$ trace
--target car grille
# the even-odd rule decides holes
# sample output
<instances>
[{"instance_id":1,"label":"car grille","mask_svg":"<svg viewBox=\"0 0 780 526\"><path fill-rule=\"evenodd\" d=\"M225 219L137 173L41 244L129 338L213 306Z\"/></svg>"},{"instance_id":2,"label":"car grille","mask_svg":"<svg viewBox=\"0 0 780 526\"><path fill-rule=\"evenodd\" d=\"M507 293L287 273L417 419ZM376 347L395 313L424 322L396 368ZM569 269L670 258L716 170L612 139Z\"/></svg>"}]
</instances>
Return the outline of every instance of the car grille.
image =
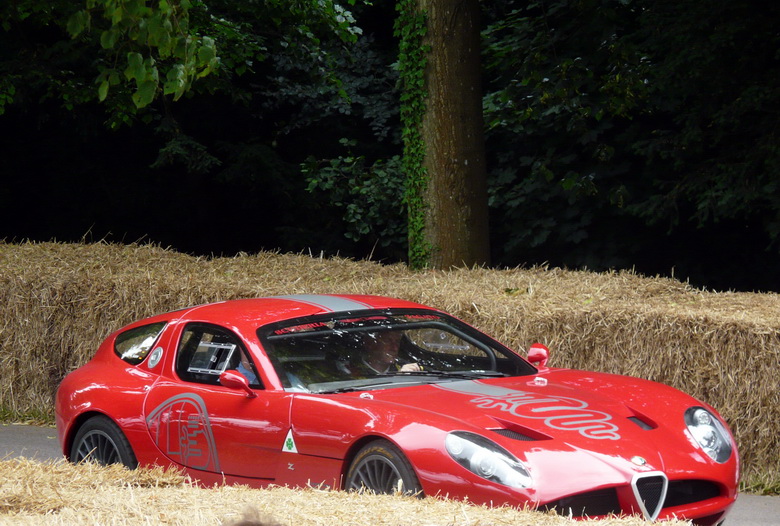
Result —
<instances>
[{"instance_id":1,"label":"car grille","mask_svg":"<svg viewBox=\"0 0 780 526\"><path fill-rule=\"evenodd\" d=\"M645 518L652 521L658 516L667 493L668 481L665 475L661 473L653 473L644 475L636 476L632 484L637 502L639 503Z\"/></svg>"},{"instance_id":2,"label":"car grille","mask_svg":"<svg viewBox=\"0 0 780 526\"><path fill-rule=\"evenodd\" d=\"M719 496L721 492L718 486L712 482L701 480L683 480L666 482L666 477L660 472L637 477L632 485L637 501L642 503L645 518L655 519L663 508L668 508L702 501ZM623 513L617 495L616 487L570 496L550 503L539 508L545 511L555 510L558 514L576 517L594 517L612 514L619 515Z\"/></svg>"},{"instance_id":3,"label":"car grille","mask_svg":"<svg viewBox=\"0 0 780 526\"><path fill-rule=\"evenodd\" d=\"M575 517L592 517L613 514L621 514L621 509L615 488L610 488L581 494L568 497L549 503L540 509L547 511L552 510L559 514Z\"/></svg>"},{"instance_id":4,"label":"car grille","mask_svg":"<svg viewBox=\"0 0 780 526\"><path fill-rule=\"evenodd\" d=\"M712 482L703 480L682 480L678 481L670 481L666 498L664 503L664 507L673 507L702 501L720 496L721 492L719 486Z\"/></svg>"}]
</instances>

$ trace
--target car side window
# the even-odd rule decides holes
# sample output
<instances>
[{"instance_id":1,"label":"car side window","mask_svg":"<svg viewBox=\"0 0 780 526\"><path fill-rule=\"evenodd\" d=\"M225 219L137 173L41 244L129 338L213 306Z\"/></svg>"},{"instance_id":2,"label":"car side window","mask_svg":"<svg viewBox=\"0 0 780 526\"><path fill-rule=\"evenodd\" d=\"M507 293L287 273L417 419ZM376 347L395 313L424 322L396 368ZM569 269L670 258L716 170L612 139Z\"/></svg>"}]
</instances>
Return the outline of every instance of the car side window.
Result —
<instances>
[{"instance_id":1,"label":"car side window","mask_svg":"<svg viewBox=\"0 0 780 526\"><path fill-rule=\"evenodd\" d=\"M189 324L184 330L178 348L176 363L176 372L182 380L213 385L219 385L219 377L222 372L229 370L240 373L246 377L251 387L258 388L262 387L254 364L238 338L235 334L223 328L207 324Z\"/></svg>"},{"instance_id":2,"label":"car side window","mask_svg":"<svg viewBox=\"0 0 780 526\"><path fill-rule=\"evenodd\" d=\"M132 365L139 365L146 357L166 325L166 322L158 322L128 330L118 335L114 342L114 353L126 362Z\"/></svg>"},{"instance_id":3,"label":"car side window","mask_svg":"<svg viewBox=\"0 0 780 526\"><path fill-rule=\"evenodd\" d=\"M455 333L443 330L439 328L425 328L406 331L407 338L418 348L433 355L437 355L443 358L447 356L459 357L463 356L479 358L486 358L487 354L485 350L464 339Z\"/></svg>"}]
</instances>

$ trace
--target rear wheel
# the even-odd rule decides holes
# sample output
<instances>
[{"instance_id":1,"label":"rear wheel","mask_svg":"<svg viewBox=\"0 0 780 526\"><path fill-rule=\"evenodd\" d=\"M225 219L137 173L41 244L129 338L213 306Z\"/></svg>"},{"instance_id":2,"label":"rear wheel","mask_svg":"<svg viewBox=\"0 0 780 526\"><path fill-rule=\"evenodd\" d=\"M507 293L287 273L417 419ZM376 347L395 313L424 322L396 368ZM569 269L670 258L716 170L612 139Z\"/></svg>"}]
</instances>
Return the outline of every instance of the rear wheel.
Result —
<instances>
[{"instance_id":1,"label":"rear wheel","mask_svg":"<svg viewBox=\"0 0 780 526\"><path fill-rule=\"evenodd\" d=\"M107 417L101 415L92 417L83 424L76 434L70 451L70 460L75 463L90 461L105 465L120 463L131 469L135 469L138 464L137 460L127 439L117 424Z\"/></svg>"},{"instance_id":2,"label":"rear wheel","mask_svg":"<svg viewBox=\"0 0 780 526\"><path fill-rule=\"evenodd\" d=\"M377 440L367 444L358 452L347 473L345 489L353 491L367 490L380 494L392 494L397 493L412 494L422 496L422 489L415 473L410 463L397 446L385 440Z\"/></svg>"}]
</instances>

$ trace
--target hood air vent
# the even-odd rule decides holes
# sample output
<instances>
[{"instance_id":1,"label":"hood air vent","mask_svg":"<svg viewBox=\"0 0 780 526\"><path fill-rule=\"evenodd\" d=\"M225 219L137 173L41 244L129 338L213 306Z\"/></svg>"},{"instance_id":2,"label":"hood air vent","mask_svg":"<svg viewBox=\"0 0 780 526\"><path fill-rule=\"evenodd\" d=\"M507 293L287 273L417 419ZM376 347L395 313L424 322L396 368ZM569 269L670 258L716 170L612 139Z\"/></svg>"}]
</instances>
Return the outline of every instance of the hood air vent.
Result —
<instances>
[{"instance_id":1,"label":"hood air vent","mask_svg":"<svg viewBox=\"0 0 780 526\"><path fill-rule=\"evenodd\" d=\"M634 416L635 417L629 417L628 419L644 430L650 430L655 429L655 426L654 426L650 424L638 417Z\"/></svg>"},{"instance_id":2,"label":"hood air vent","mask_svg":"<svg viewBox=\"0 0 780 526\"><path fill-rule=\"evenodd\" d=\"M503 436L514 440L525 441L533 441L538 440L535 438L516 431L508 429L493 429L492 431Z\"/></svg>"}]
</instances>

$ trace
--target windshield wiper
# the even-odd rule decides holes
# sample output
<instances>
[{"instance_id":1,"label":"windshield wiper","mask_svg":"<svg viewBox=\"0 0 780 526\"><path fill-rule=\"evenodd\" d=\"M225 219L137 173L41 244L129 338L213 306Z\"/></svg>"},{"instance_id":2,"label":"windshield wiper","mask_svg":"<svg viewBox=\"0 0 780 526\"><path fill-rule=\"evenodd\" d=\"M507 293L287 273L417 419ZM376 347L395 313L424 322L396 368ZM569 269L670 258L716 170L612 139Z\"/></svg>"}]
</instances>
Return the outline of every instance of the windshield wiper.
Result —
<instances>
[{"instance_id":1,"label":"windshield wiper","mask_svg":"<svg viewBox=\"0 0 780 526\"><path fill-rule=\"evenodd\" d=\"M463 371L451 371L432 369L426 369L419 371L397 371L384 373L376 376L426 376L449 377L464 378L487 377L503 377L510 376L508 374L496 371L479 370Z\"/></svg>"},{"instance_id":2,"label":"windshield wiper","mask_svg":"<svg viewBox=\"0 0 780 526\"><path fill-rule=\"evenodd\" d=\"M368 386L353 386L351 387L343 387L335 389L327 390L316 391L316 394L333 394L353 392L363 391L368 390Z\"/></svg>"},{"instance_id":3,"label":"windshield wiper","mask_svg":"<svg viewBox=\"0 0 780 526\"><path fill-rule=\"evenodd\" d=\"M374 375L372 378L408 378L411 380L416 377L420 377L444 379L466 379L504 377L511 375L496 371L473 370L471 371L450 371L426 369L421 371L394 371ZM314 391L317 394L332 394L367 391L389 387L400 387L406 385L411 385L420 382L409 382L387 381L388 382L373 383L349 386L345 386L333 389L329 389Z\"/></svg>"},{"instance_id":4,"label":"windshield wiper","mask_svg":"<svg viewBox=\"0 0 780 526\"><path fill-rule=\"evenodd\" d=\"M318 394L333 394L353 392L366 391L381 389L389 387L399 387L411 385L419 383L420 382L384 382L372 384L355 386L350 386L333 389L324 390L315 392ZM386 376L396 376L389 374L377 375L377 377Z\"/></svg>"}]
</instances>

